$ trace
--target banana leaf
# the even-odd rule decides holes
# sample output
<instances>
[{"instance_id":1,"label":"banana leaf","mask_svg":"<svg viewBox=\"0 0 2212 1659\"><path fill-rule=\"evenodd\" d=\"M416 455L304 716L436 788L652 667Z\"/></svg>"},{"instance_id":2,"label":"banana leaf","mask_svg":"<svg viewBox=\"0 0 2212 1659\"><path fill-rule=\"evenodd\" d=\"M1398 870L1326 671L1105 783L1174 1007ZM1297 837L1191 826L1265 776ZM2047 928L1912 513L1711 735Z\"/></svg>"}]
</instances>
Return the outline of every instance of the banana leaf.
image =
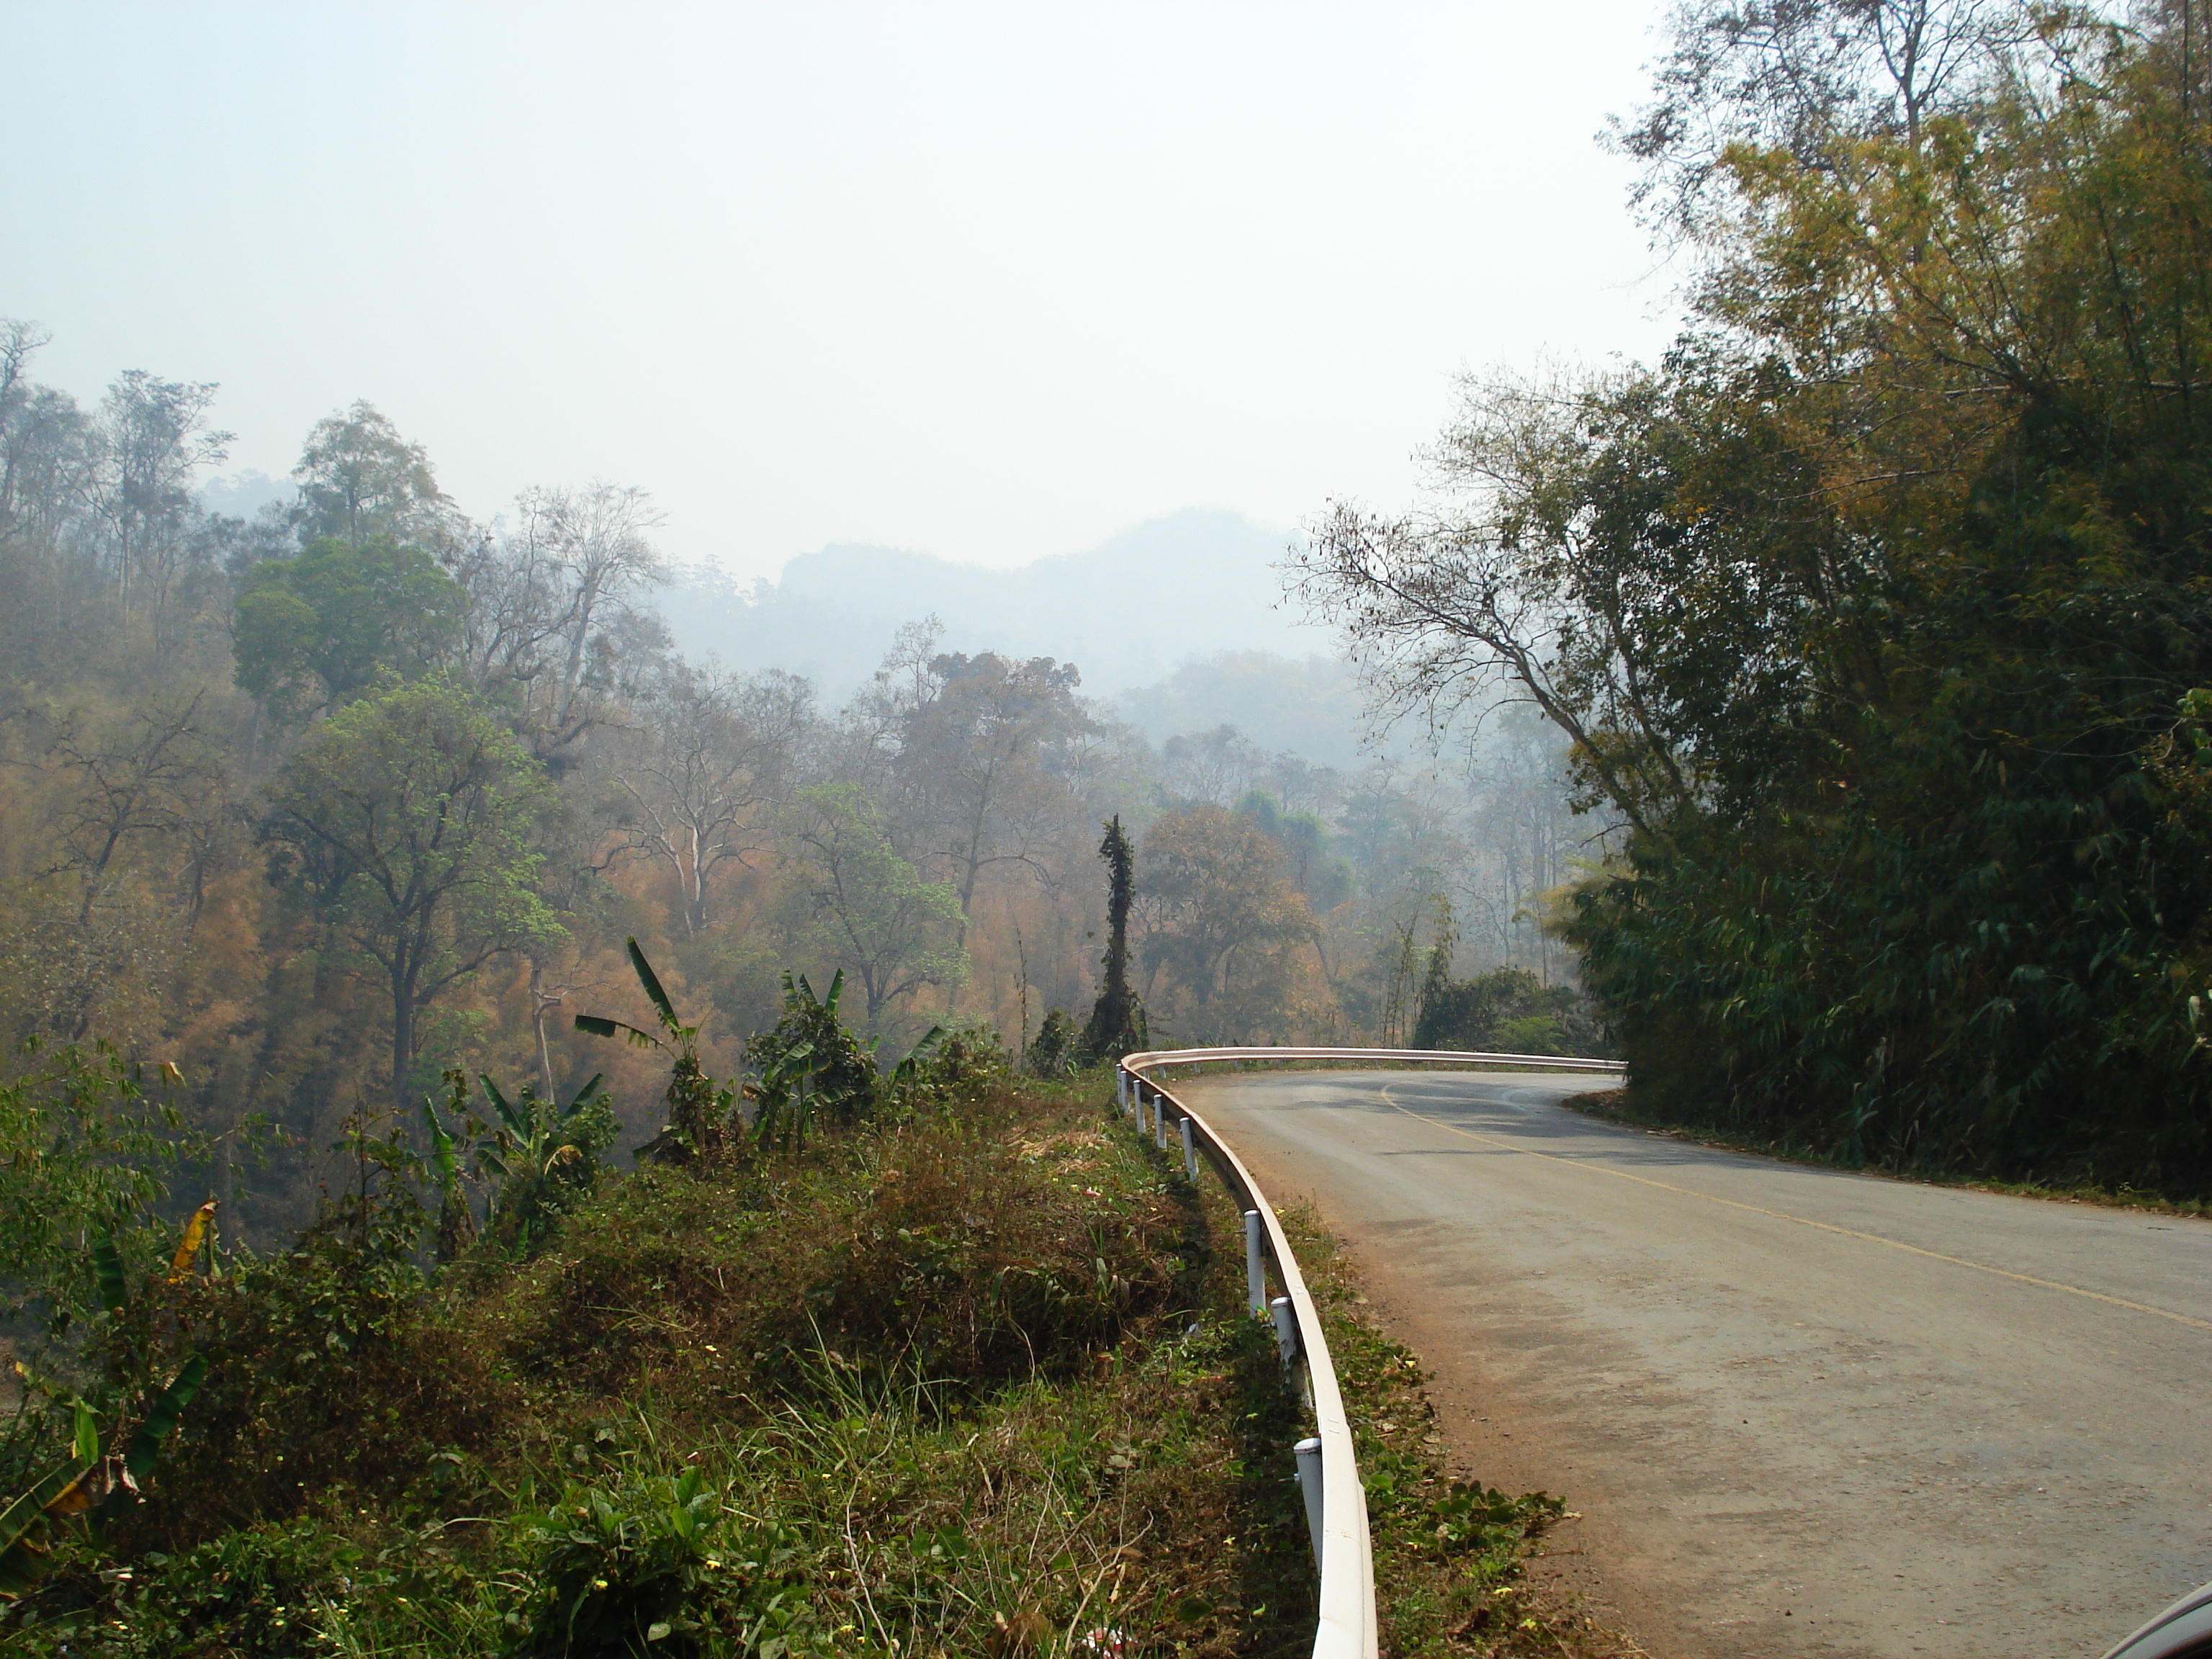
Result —
<instances>
[{"instance_id":1,"label":"banana leaf","mask_svg":"<svg viewBox=\"0 0 2212 1659\"><path fill-rule=\"evenodd\" d=\"M661 1047L659 1040L650 1033L628 1024L602 1017L580 1014L574 1017L574 1029L586 1033L606 1037L622 1036L634 1047Z\"/></svg>"},{"instance_id":2,"label":"banana leaf","mask_svg":"<svg viewBox=\"0 0 2212 1659\"><path fill-rule=\"evenodd\" d=\"M680 1030L681 1026L671 1000L634 937L625 939L629 957L644 991L659 1012L665 1026L672 1032Z\"/></svg>"},{"instance_id":3,"label":"banana leaf","mask_svg":"<svg viewBox=\"0 0 2212 1659\"><path fill-rule=\"evenodd\" d=\"M218 1200L211 1198L196 1210L188 1223L171 1263L169 1283L179 1283L188 1276L205 1240L218 1206Z\"/></svg>"},{"instance_id":4,"label":"banana leaf","mask_svg":"<svg viewBox=\"0 0 2212 1659\"><path fill-rule=\"evenodd\" d=\"M604 1079L604 1073L597 1073L581 1087L560 1114L561 1121L565 1121L583 1108L592 1097Z\"/></svg>"},{"instance_id":5,"label":"banana leaf","mask_svg":"<svg viewBox=\"0 0 2212 1659\"><path fill-rule=\"evenodd\" d=\"M152 1406L131 1439L125 1457L125 1467L134 1481L143 1481L153 1471L162 1445L203 1384L209 1369L206 1356L196 1354L185 1363Z\"/></svg>"},{"instance_id":6,"label":"banana leaf","mask_svg":"<svg viewBox=\"0 0 2212 1659\"><path fill-rule=\"evenodd\" d=\"M430 1166L441 1191L450 1191L459 1176L454 1138L440 1121L433 1103L426 1097L422 1103L422 1115L430 1137Z\"/></svg>"},{"instance_id":7,"label":"banana leaf","mask_svg":"<svg viewBox=\"0 0 2212 1659\"><path fill-rule=\"evenodd\" d=\"M111 1314L120 1316L127 1304L127 1286L122 1258L112 1237L104 1234L96 1238L91 1249L101 1305Z\"/></svg>"},{"instance_id":8,"label":"banana leaf","mask_svg":"<svg viewBox=\"0 0 2212 1659\"><path fill-rule=\"evenodd\" d=\"M479 1081L487 1097L491 1101L501 1121L517 1141L526 1146L531 1139L531 1127L526 1115L508 1101L487 1074L479 1073Z\"/></svg>"},{"instance_id":9,"label":"banana leaf","mask_svg":"<svg viewBox=\"0 0 2212 1659\"><path fill-rule=\"evenodd\" d=\"M36 1535L41 1523L52 1516L82 1512L82 1483L98 1462L97 1427L92 1427L90 1455L85 1455L86 1430L91 1425L91 1413L80 1404L77 1410L77 1443L70 1458L48 1473L0 1512L0 1597L16 1599L36 1586L46 1572L47 1552Z\"/></svg>"}]
</instances>

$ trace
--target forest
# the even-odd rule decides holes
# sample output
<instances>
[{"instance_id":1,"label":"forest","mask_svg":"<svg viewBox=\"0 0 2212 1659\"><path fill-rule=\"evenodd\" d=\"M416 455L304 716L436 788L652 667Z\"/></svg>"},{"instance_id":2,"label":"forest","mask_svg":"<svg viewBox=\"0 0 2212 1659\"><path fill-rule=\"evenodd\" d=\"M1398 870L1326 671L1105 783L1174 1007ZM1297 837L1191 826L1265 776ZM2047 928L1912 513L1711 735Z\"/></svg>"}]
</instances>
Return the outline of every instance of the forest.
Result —
<instances>
[{"instance_id":1,"label":"forest","mask_svg":"<svg viewBox=\"0 0 2212 1659\"><path fill-rule=\"evenodd\" d=\"M1340 503L1294 561L1298 589L1354 640L1384 701L1431 712L1504 696L1536 708L1569 742L1579 798L1627 826L1617 859L1577 882L1564 925L1649 1113L1855 1162L2200 1196L2212 1180L2203 999L2212 961L2211 691L2206 354L2212 349L2212 94L2202 8L2168 0L2116 14L2070 6L1781 4L1684 10L1649 105L1613 131L1656 245L1688 273L1686 327L1656 367L1475 375L1434 453L1428 498L1395 515Z\"/></svg>"},{"instance_id":2,"label":"forest","mask_svg":"<svg viewBox=\"0 0 2212 1659\"><path fill-rule=\"evenodd\" d=\"M471 520L441 489L431 458L365 403L331 415L303 438L291 495L243 519L209 511L195 490L226 459L214 386L123 373L93 408L35 378L40 330L19 322L0 332L0 746L10 782L0 807L0 1025L15 1074L39 1074L61 1048L161 1068L167 1107L207 1144L228 1236L278 1237L307 1215L349 1118L408 1125L452 1068L561 1094L601 1072L632 1141L659 1127L656 1060L574 1033L580 1012L651 1024L623 948L635 936L700 1031L708 1071L738 1077L749 1040L779 1019L787 972L822 988L842 970L847 1014L890 1062L934 1025L983 1033L1049 1073L1080 1058L1070 1043L1099 992L1108 888L1100 836L1117 819L1138 848L1130 970L1156 1041L1410 1036L1438 939L1461 969L1508 970L1516 1039L1537 1048L1589 1041L1559 949L1539 923L1589 832L1564 809L1558 744L1538 721L1505 720L1474 759L1388 757L1350 773L1263 748L1220 722L1153 744L1084 693L1077 664L939 650L933 617L902 628L870 682L839 708L791 674L678 654L651 599L671 578L647 496L613 483L532 490L489 520ZM1239 688L1264 696L1270 659L1240 659Z\"/></svg>"}]
</instances>

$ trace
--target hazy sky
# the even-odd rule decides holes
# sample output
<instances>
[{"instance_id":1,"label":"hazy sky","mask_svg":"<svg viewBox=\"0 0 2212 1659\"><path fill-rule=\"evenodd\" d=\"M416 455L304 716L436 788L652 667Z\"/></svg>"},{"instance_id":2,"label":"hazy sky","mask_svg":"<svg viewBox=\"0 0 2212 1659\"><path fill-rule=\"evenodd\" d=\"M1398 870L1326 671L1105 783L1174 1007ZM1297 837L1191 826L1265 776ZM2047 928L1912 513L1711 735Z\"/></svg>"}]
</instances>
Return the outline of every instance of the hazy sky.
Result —
<instances>
[{"instance_id":1,"label":"hazy sky","mask_svg":"<svg viewBox=\"0 0 2212 1659\"><path fill-rule=\"evenodd\" d=\"M315 418L366 397L427 445L450 494L485 516L527 484L605 477L647 488L665 507L669 550L756 575L829 541L874 541L998 565L1082 548L1152 514L1203 504L1292 526L1334 495L1401 501L1462 368L1553 354L1648 356L1664 337L1668 283L1624 210L1625 168L1592 136L1640 97L1660 3L1341 4L627 4L0 3L8 49L0 314L38 319L55 334L37 372L89 400L121 368L218 382L235 467L285 472Z\"/></svg>"}]
</instances>

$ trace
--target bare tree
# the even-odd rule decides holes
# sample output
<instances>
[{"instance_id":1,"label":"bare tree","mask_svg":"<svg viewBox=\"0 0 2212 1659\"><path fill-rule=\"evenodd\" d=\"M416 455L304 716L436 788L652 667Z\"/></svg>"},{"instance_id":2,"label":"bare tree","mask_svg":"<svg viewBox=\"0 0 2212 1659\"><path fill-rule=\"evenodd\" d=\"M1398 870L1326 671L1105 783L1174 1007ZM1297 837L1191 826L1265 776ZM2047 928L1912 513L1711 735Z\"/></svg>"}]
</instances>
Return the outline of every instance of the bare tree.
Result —
<instances>
[{"instance_id":1,"label":"bare tree","mask_svg":"<svg viewBox=\"0 0 2212 1659\"><path fill-rule=\"evenodd\" d=\"M198 716L204 692L182 703L141 708L125 732L90 740L74 729L64 729L52 744L52 754L77 781L79 793L63 819L59 837L66 860L56 868L76 870L82 884L78 924L88 924L95 903L106 890L112 868L126 843L137 836L177 836L198 817L208 799L220 792L222 764L207 745Z\"/></svg>"},{"instance_id":2,"label":"bare tree","mask_svg":"<svg viewBox=\"0 0 2212 1659\"><path fill-rule=\"evenodd\" d=\"M627 806L618 850L643 855L665 868L675 884L684 934L696 937L711 923L714 881L725 866L744 864L774 839L773 808L781 800L793 775L799 744L813 719L810 684L779 671L748 677L678 664L667 670L640 710L643 728L634 758L618 764L616 775Z\"/></svg>"},{"instance_id":3,"label":"bare tree","mask_svg":"<svg viewBox=\"0 0 2212 1659\"><path fill-rule=\"evenodd\" d=\"M561 654L556 690L548 711L550 749L563 747L592 723L595 713L586 706L586 667L592 642L608 626L611 612L626 609L629 599L665 580L667 566L647 533L665 521L645 492L636 488L597 482L580 490L533 489L517 501L521 521L519 538L534 557L550 558L561 574L568 601L560 611Z\"/></svg>"}]
</instances>

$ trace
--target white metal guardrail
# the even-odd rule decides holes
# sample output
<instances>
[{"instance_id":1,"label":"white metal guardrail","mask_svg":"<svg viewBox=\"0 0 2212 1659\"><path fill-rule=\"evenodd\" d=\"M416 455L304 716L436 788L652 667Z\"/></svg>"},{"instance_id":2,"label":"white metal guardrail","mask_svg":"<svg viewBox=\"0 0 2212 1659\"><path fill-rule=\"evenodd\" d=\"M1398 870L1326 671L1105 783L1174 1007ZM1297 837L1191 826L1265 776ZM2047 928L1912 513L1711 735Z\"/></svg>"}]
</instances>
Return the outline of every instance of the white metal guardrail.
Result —
<instances>
[{"instance_id":1,"label":"white metal guardrail","mask_svg":"<svg viewBox=\"0 0 2212 1659\"><path fill-rule=\"evenodd\" d=\"M1448 1051L1283 1047L1231 1047L1149 1052L1127 1055L1116 1065L1116 1099L1163 1151L1169 1147L1169 1123L1174 1120L1187 1175L1194 1179L1201 1152L1212 1163L1244 1214L1249 1304L1255 1316L1272 1311L1285 1366L1301 1368L1316 1433L1295 1449L1320 1579L1319 1612L1313 1659L1376 1659L1378 1638L1368 1516L1348 1419L1316 1310L1275 1212L1232 1148L1152 1074L1180 1066L1222 1061L1340 1061L1480 1065L1618 1073L1620 1063L1549 1056ZM1270 1299L1267 1283L1269 1266L1284 1293Z\"/></svg>"}]
</instances>

